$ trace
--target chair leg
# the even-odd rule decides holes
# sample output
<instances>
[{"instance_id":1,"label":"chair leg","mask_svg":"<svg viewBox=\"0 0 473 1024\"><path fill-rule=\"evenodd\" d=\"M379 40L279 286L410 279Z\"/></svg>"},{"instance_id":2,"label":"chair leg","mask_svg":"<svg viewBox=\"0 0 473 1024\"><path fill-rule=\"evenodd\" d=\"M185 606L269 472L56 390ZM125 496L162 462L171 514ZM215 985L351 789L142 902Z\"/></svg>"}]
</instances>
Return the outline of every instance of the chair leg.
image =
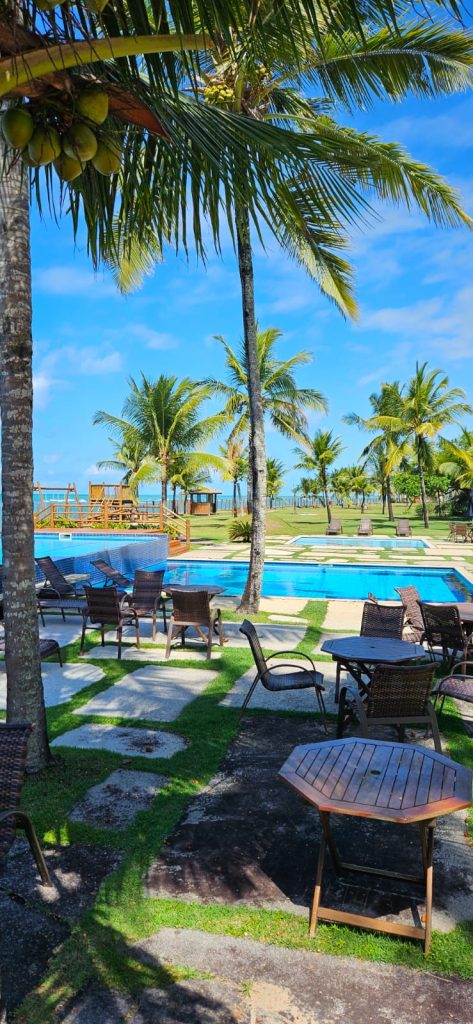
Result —
<instances>
[{"instance_id":1,"label":"chair leg","mask_svg":"<svg viewBox=\"0 0 473 1024\"><path fill-rule=\"evenodd\" d=\"M428 710L431 726L433 739L436 752L442 754L442 750L440 734L436 715L435 710L433 706L429 706ZM445 694L443 699L445 700ZM443 702L442 705L443 708Z\"/></svg>"},{"instance_id":2,"label":"chair leg","mask_svg":"<svg viewBox=\"0 0 473 1024\"><path fill-rule=\"evenodd\" d=\"M242 705L241 711L245 710L248 705L250 700L257 685L260 679L261 678L258 672L255 678L249 689Z\"/></svg>"},{"instance_id":3,"label":"chair leg","mask_svg":"<svg viewBox=\"0 0 473 1024\"><path fill-rule=\"evenodd\" d=\"M346 687L343 687L340 693L339 702L338 716L337 723L337 729L336 738L340 740L343 736L344 728L345 711L346 695L347 690Z\"/></svg>"},{"instance_id":4,"label":"chair leg","mask_svg":"<svg viewBox=\"0 0 473 1024\"><path fill-rule=\"evenodd\" d=\"M104 625L102 622L101 627L101 644L102 648L105 644L104 629ZM118 637L118 630L117 632L117 639Z\"/></svg>"},{"instance_id":5,"label":"chair leg","mask_svg":"<svg viewBox=\"0 0 473 1024\"><path fill-rule=\"evenodd\" d=\"M58 660L61 668L62 666L63 668L63 661L61 651L59 644L58 643L57 652Z\"/></svg>"},{"instance_id":6,"label":"chair leg","mask_svg":"<svg viewBox=\"0 0 473 1024\"><path fill-rule=\"evenodd\" d=\"M212 620L208 628L207 647L207 659L210 660L211 658L212 645L213 635L213 628L214 624Z\"/></svg>"},{"instance_id":7,"label":"chair leg","mask_svg":"<svg viewBox=\"0 0 473 1024\"><path fill-rule=\"evenodd\" d=\"M168 659L170 657L172 636L174 627L174 618L172 614L171 616L168 629L167 641L165 655L165 659Z\"/></svg>"},{"instance_id":8,"label":"chair leg","mask_svg":"<svg viewBox=\"0 0 473 1024\"><path fill-rule=\"evenodd\" d=\"M39 604L38 609L40 616L42 626L45 627L45 621L43 611L40 605Z\"/></svg>"},{"instance_id":9,"label":"chair leg","mask_svg":"<svg viewBox=\"0 0 473 1024\"><path fill-rule=\"evenodd\" d=\"M82 629L80 647L80 652L81 656L84 652L84 645L86 629L86 620L84 617L83 621L83 625Z\"/></svg>"},{"instance_id":10,"label":"chair leg","mask_svg":"<svg viewBox=\"0 0 473 1024\"><path fill-rule=\"evenodd\" d=\"M224 645L225 640L223 632L223 627L220 609L217 614L217 629L219 638L219 642L220 646Z\"/></svg>"},{"instance_id":11,"label":"chair leg","mask_svg":"<svg viewBox=\"0 0 473 1024\"><path fill-rule=\"evenodd\" d=\"M135 627L136 639L136 643L137 649L140 649L140 631L139 620L137 617Z\"/></svg>"},{"instance_id":12,"label":"chair leg","mask_svg":"<svg viewBox=\"0 0 473 1024\"><path fill-rule=\"evenodd\" d=\"M325 734L328 735L328 732L326 720L326 711L322 692L321 692L317 686L314 687L317 701L322 718L322 722L324 729Z\"/></svg>"},{"instance_id":13,"label":"chair leg","mask_svg":"<svg viewBox=\"0 0 473 1024\"><path fill-rule=\"evenodd\" d=\"M26 835L43 883L47 887L52 885L48 869L31 820L24 812L16 812L16 822L18 826L24 829Z\"/></svg>"},{"instance_id":14,"label":"chair leg","mask_svg":"<svg viewBox=\"0 0 473 1024\"><path fill-rule=\"evenodd\" d=\"M152 641L154 642L156 639L156 611L154 611L152 617Z\"/></svg>"},{"instance_id":15,"label":"chair leg","mask_svg":"<svg viewBox=\"0 0 473 1024\"><path fill-rule=\"evenodd\" d=\"M117 630L118 652L118 660L121 660L122 638L122 627L120 626Z\"/></svg>"},{"instance_id":16,"label":"chair leg","mask_svg":"<svg viewBox=\"0 0 473 1024\"><path fill-rule=\"evenodd\" d=\"M339 703L340 691L340 664L337 660L336 667L336 672L335 695L335 703Z\"/></svg>"},{"instance_id":17,"label":"chair leg","mask_svg":"<svg viewBox=\"0 0 473 1024\"><path fill-rule=\"evenodd\" d=\"M161 608L163 616L163 620L164 632L166 632L167 628L166 604L166 603L167 602L163 601L162 600L161 607Z\"/></svg>"}]
</instances>

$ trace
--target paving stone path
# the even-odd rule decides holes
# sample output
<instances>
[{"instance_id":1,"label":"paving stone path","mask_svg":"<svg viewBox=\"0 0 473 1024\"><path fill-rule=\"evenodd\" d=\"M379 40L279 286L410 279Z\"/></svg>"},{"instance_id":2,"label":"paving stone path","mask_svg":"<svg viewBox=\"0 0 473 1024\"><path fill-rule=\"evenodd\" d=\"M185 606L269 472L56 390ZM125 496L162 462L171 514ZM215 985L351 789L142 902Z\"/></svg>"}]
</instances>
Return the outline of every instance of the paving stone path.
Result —
<instances>
[{"instance_id":1,"label":"paving stone path","mask_svg":"<svg viewBox=\"0 0 473 1024\"><path fill-rule=\"evenodd\" d=\"M137 670L125 676L112 686L98 694L75 713L81 714L102 715L154 721L174 721L179 715L183 708L203 692L209 683L216 678L216 672L195 668L181 668L170 666L156 666L150 665Z\"/></svg>"},{"instance_id":2,"label":"paving stone path","mask_svg":"<svg viewBox=\"0 0 473 1024\"><path fill-rule=\"evenodd\" d=\"M70 663L63 666L48 662L42 664L42 675L46 706L49 707L64 703L87 686L104 678L104 672L99 667L83 663ZM6 709L6 674L4 667L0 665L0 710Z\"/></svg>"},{"instance_id":3,"label":"paving stone path","mask_svg":"<svg viewBox=\"0 0 473 1024\"><path fill-rule=\"evenodd\" d=\"M81 725L76 729L66 732L54 740L50 746L57 747L65 746L86 749L102 749L129 756L139 756L147 758L169 758L186 747L186 743L183 738L172 733L151 729L146 729L95 723Z\"/></svg>"},{"instance_id":4,"label":"paving stone path","mask_svg":"<svg viewBox=\"0 0 473 1024\"><path fill-rule=\"evenodd\" d=\"M73 809L69 815L70 821L83 822L96 827L123 830L127 829L132 823L138 812L149 809L158 791L166 785L168 780L164 777L147 772L122 769L117 769L109 775L107 779L91 788Z\"/></svg>"},{"instance_id":5,"label":"paving stone path","mask_svg":"<svg viewBox=\"0 0 473 1024\"><path fill-rule=\"evenodd\" d=\"M297 618L296 623L288 623L275 624L271 623L256 623L256 629L263 647L271 650L286 649L294 649L305 638L307 626ZM240 624L233 622L224 622L224 633L227 647L247 648L248 644L247 640L240 632ZM140 627L140 634L147 643L151 641L151 624L145 621ZM123 631L123 643L135 644L135 633L131 627L125 627ZM200 643L197 632L190 627L186 633L186 643L188 640L190 652L194 642ZM161 628L157 632L156 644L164 646L166 642L166 638ZM108 631L105 635L107 642L115 643L116 635L114 631ZM217 638L213 650L216 650Z\"/></svg>"}]
</instances>

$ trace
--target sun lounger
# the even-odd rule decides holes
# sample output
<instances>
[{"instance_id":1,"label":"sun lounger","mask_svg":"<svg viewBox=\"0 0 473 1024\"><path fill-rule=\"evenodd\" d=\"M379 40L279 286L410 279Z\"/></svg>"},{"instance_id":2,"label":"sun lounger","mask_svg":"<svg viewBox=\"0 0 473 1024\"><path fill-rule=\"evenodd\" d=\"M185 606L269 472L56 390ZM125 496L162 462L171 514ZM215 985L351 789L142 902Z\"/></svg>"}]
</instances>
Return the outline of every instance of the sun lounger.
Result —
<instances>
[{"instance_id":1,"label":"sun lounger","mask_svg":"<svg viewBox=\"0 0 473 1024\"><path fill-rule=\"evenodd\" d=\"M367 517L361 517L360 522L358 529L358 536L371 536L373 532L371 518Z\"/></svg>"},{"instance_id":2,"label":"sun lounger","mask_svg":"<svg viewBox=\"0 0 473 1024\"><path fill-rule=\"evenodd\" d=\"M399 519L396 524L396 537L412 537L412 530L408 519Z\"/></svg>"},{"instance_id":3,"label":"sun lounger","mask_svg":"<svg viewBox=\"0 0 473 1024\"><path fill-rule=\"evenodd\" d=\"M337 519L332 519L330 523L328 524L325 532L327 536L332 535L339 535L343 532L341 520Z\"/></svg>"}]
</instances>

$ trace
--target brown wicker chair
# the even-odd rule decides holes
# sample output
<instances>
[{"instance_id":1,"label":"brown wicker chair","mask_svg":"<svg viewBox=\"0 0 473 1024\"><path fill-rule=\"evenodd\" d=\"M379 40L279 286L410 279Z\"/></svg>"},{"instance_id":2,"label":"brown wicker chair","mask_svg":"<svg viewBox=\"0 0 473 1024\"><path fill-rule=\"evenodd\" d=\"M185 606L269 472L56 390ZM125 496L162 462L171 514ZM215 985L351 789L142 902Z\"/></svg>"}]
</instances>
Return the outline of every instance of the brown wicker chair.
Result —
<instances>
[{"instance_id":1,"label":"brown wicker chair","mask_svg":"<svg viewBox=\"0 0 473 1024\"><path fill-rule=\"evenodd\" d=\"M114 585L120 589L125 589L131 585L131 580L122 574L119 570L115 568L109 563L102 559L98 559L89 563L92 565L105 577L105 581L104 586Z\"/></svg>"},{"instance_id":2,"label":"brown wicker chair","mask_svg":"<svg viewBox=\"0 0 473 1024\"><path fill-rule=\"evenodd\" d=\"M332 518L331 522L327 526L325 533L327 535L340 535L343 533L342 522L338 519Z\"/></svg>"},{"instance_id":3,"label":"brown wicker chair","mask_svg":"<svg viewBox=\"0 0 473 1024\"><path fill-rule=\"evenodd\" d=\"M396 537L412 537L412 530L408 519L399 519L396 524Z\"/></svg>"},{"instance_id":4,"label":"brown wicker chair","mask_svg":"<svg viewBox=\"0 0 473 1024\"><path fill-rule=\"evenodd\" d=\"M449 531L448 540L451 540L455 542L460 541L466 542L470 540L472 532L471 524L465 523L451 523L449 525Z\"/></svg>"},{"instance_id":5,"label":"brown wicker chair","mask_svg":"<svg viewBox=\"0 0 473 1024\"><path fill-rule=\"evenodd\" d=\"M400 597L405 612L404 631L404 639L417 643L422 643L425 637L425 632L423 619L419 603L421 599L418 590L413 586L410 585L406 587L394 588Z\"/></svg>"},{"instance_id":6,"label":"brown wicker chair","mask_svg":"<svg viewBox=\"0 0 473 1024\"><path fill-rule=\"evenodd\" d=\"M404 609L398 606L384 605L379 603L374 595L370 593L369 600L364 602L360 632L360 636L379 637L390 639L402 639L404 617ZM336 670L335 693L335 703L339 702L340 690L340 675L341 669L340 662L337 661Z\"/></svg>"},{"instance_id":7,"label":"brown wicker chair","mask_svg":"<svg viewBox=\"0 0 473 1024\"><path fill-rule=\"evenodd\" d=\"M400 741L404 741L404 731L407 725L424 724L431 728L436 752L442 753L439 730L434 708L430 700L435 669L433 664L418 666L379 665L375 668L367 696L364 701L356 691L351 692L345 687L341 689L337 733L337 738L341 738L347 722L351 719L358 719L363 737L369 737L371 726L381 727L392 724L399 729Z\"/></svg>"},{"instance_id":8,"label":"brown wicker chair","mask_svg":"<svg viewBox=\"0 0 473 1024\"><path fill-rule=\"evenodd\" d=\"M86 608L83 613L83 623L80 648L80 654L83 654L86 629L96 629L99 625L101 632L101 643L104 647L105 640L104 636L105 626L116 627L118 647L118 659L121 659L122 637L123 625L134 625L136 633L136 647L140 647L139 621L136 612L126 604L126 596L121 595L114 586L96 588L89 586L85 586L86 602Z\"/></svg>"},{"instance_id":9,"label":"brown wicker chair","mask_svg":"<svg viewBox=\"0 0 473 1024\"><path fill-rule=\"evenodd\" d=\"M59 664L62 668L63 663L62 659L61 650L59 644L56 640L48 638L40 638L39 644L40 648L40 658L43 660L54 655L58 657ZM5 652L5 635L3 627L0 630L0 652Z\"/></svg>"},{"instance_id":10,"label":"brown wicker chair","mask_svg":"<svg viewBox=\"0 0 473 1024\"><path fill-rule=\"evenodd\" d=\"M360 536L371 536L373 533L372 522L370 517L361 517L357 533L359 537Z\"/></svg>"},{"instance_id":11,"label":"brown wicker chair","mask_svg":"<svg viewBox=\"0 0 473 1024\"><path fill-rule=\"evenodd\" d=\"M185 632L188 627L194 627L201 638L207 645L207 656L210 660L214 630L216 627L220 645L225 643L220 609L210 607L210 600L208 590L198 590L174 589L170 586L169 593L173 601L173 608L169 624L165 658L170 658L172 640L180 636L182 646L185 642ZM203 628L207 629L207 638L204 633Z\"/></svg>"},{"instance_id":12,"label":"brown wicker chair","mask_svg":"<svg viewBox=\"0 0 473 1024\"><path fill-rule=\"evenodd\" d=\"M251 648L257 671L255 678L251 684L242 706L242 711L246 708L259 681L269 691L277 692L291 690L314 688L316 699L320 710L325 731L327 734L327 728L325 718L323 675L316 670L314 662L309 656L298 651L280 651L265 659L257 633L253 624L248 620L244 620L239 630L247 638ZM285 662L270 666L268 662L280 657L290 655L299 659L305 658L309 663L310 669L290 662ZM274 671L276 668L288 670L281 674Z\"/></svg>"},{"instance_id":13,"label":"brown wicker chair","mask_svg":"<svg viewBox=\"0 0 473 1024\"><path fill-rule=\"evenodd\" d=\"M473 704L473 661L465 661L453 665L448 675L439 682L435 688L434 693L434 705L437 706L437 700L441 698L439 710L439 714L442 712L446 696Z\"/></svg>"},{"instance_id":14,"label":"brown wicker chair","mask_svg":"<svg viewBox=\"0 0 473 1024\"><path fill-rule=\"evenodd\" d=\"M45 626L44 611L51 610L60 611L64 622L66 610L78 612L83 612L85 606L83 586L82 582L74 584L68 581L54 561L48 556L35 559L45 578L45 582L38 592L37 597L38 610L41 618L42 625Z\"/></svg>"},{"instance_id":15,"label":"brown wicker chair","mask_svg":"<svg viewBox=\"0 0 473 1024\"><path fill-rule=\"evenodd\" d=\"M161 612L163 616L164 631L167 629L166 606L166 598L162 595L164 570L151 571L138 569L135 573L132 594L127 596L127 605L134 610L138 618L152 618L152 640L156 640L157 613Z\"/></svg>"},{"instance_id":16,"label":"brown wicker chair","mask_svg":"<svg viewBox=\"0 0 473 1024\"><path fill-rule=\"evenodd\" d=\"M30 818L23 812L19 810L21 792L24 781L26 761L27 745L32 728L29 724L0 724L0 857L6 856L14 840L17 828L24 829L39 871L43 884L50 886L51 882L48 870Z\"/></svg>"},{"instance_id":17,"label":"brown wicker chair","mask_svg":"<svg viewBox=\"0 0 473 1024\"><path fill-rule=\"evenodd\" d=\"M465 633L461 621L458 609L454 604L442 604L438 605L420 602L419 606L421 611L425 633L425 640L432 658L435 658L435 648L440 648L443 661L447 662L449 670L461 655L465 661L471 648L473 637Z\"/></svg>"}]
</instances>

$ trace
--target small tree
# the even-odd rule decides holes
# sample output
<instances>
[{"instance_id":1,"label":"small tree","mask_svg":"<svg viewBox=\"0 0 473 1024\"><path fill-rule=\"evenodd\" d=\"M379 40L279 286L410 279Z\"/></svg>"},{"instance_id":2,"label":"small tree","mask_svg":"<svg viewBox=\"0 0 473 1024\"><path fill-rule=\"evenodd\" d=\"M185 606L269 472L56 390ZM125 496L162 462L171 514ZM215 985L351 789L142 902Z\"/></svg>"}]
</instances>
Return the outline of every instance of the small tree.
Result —
<instances>
[{"instance_id":1,"label":"small tree","mask_svg":"<svg viewBox=\"0 0 473 1024\"><path fill-rule=\"evenodd\" d=\"M311 437L304 438L302 447L296 447L295 452L299 459L296 468L314 472L319 475L329 524L332 518L328 491L329 484L328 467L333 464L343 451L344 447L340 437L334 436L333 431L325 430L319 430Z\"/></svg>"},{"instance_id":2,"label":"small tree","mask_svg":"<svg viewBox=\"0 0 473 1024\"><path fill-rule=\"evenodd\" d=\"M269 498L270 509L273 509L273 500L279 493L283 485L284 467L282 462L274 458L269 458L266 462L266 493Z\"/></svg>"}]
</instances>

